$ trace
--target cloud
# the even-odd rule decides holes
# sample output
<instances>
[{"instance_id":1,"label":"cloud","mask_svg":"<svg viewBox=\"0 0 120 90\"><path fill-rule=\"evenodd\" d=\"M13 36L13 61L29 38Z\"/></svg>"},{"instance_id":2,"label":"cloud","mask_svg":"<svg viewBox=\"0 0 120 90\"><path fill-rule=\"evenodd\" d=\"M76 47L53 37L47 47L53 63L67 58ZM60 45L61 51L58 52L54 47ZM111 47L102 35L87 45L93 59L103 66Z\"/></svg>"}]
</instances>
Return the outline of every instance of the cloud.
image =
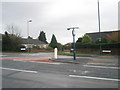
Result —
<instances>
[{"instance_id":1,"label":"cloud","mask_svg":"<svg viewBox=\"0 0 120 90\"><path fill-rule=\"evenodd\" d=\"M76 39L79 37L83 36L85 33L90 32L97 32L98 30L97 4L97 0L39 0L40 2L35 1L33 2L3 2L2 10L4 11L2 12L3 18L3 25L10 24L14 24L20 27L21 27L22 31L22 33L21 31L23 37L27 37L27 20L31 19L34 21L29 25L30 27L30 35L35 38L37 38L41 30L45 31L46 33L47 39L49 43L50 41L53 33L56 37L58 41L58 42L63 43L72 42L72 38L71 31L69 31L65 30L69 27L71 27L76 26L81 28L78 30L76 30ZM118 0L100 0L100 4L101 24L101 28L103 31L106 30L116 30L118 22L117 23L118 17L118 12L117 10Z\"/></svg>"}]
</instances>

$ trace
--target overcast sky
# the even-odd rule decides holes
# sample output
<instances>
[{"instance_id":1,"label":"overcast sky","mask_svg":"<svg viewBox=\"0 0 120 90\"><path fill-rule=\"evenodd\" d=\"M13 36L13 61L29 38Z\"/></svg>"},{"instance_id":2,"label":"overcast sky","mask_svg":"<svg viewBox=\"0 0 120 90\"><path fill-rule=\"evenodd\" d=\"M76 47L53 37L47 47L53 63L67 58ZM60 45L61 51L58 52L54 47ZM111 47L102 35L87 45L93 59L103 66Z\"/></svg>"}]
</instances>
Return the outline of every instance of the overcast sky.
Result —
<instances>
[{"instance_id":1,"label":"overcast sky","mask_svg":"<svg viewBox=\"0 0 120 90\"><path fill-rule=\"evenodd\" d=\"M85 33L94 32L99 32L98 27L97 0L39 0L39 2L37 2L34 0L34 2L29 2L25 0L21 2L14 2L15 0L4 0L2 0L7 2L3 2L2 3L2 25L3 27L2 31L0 32L4 33L5 29L4 28L6 25L11 25L13 24L19 27L20 32L22 37L27 37L27 20L32 19L33 22L29 24L29 31L30 31L29 35L34 38L37 38L41 30L42 32L42 30L46 33L47 41L50 42L51 40L52 34L55 34L57 41L63 44L70 42L72 42L72 33L71 31L67 31L67 28L76 26L80 28L81 29L76 30L76 39L77 41L78 37L82 37ZM101 26L101 31L107 31L118 30L118 4L119 0L100 0L100 6ZM12 2L8 2L9 1L14 1ZM20 1L18 0L16 0L16 1ZM1 7L1 3L0 5Z\"/></svg>"}]
</instances>

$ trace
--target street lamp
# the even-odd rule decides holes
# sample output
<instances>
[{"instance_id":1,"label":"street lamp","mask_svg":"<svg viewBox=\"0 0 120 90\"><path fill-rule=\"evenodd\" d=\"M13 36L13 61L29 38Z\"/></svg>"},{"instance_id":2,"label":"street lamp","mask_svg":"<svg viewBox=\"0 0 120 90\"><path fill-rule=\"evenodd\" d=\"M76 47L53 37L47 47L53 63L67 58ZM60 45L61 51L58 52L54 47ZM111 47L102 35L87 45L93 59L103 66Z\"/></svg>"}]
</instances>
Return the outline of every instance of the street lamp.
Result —
<instances>
[{"instance_id":1,"label":"street lamp","mask_svg":"<svg viewBox=\"0 0 120 90\"><path fill-rule=\"evenodd\" d=\"M73 56L74 60L76 60L76 56L75 43L75 31L73 30L78 29L80 28L78 27L70 27L72 28L67 28L67 30L68 30L72 29L73 41L73 48L74 48L73 52Z\"/></svg>"},{"instance_id":2,"label":"street lamp","mask_svg":"<svg viewBox=\"0 0 120 90\"><path fill-rule=\"evenodd\" d=\"M33 21L32 20L28 20L27 23L27 32L28 40L27 38L28 43L27 41L28 44L27 46L28 50L29 53L29 23Z\"/></svg>"},{"instance_id":3,"label":"street lamp","mask_svg":"<svg viewBox=\"0 0 120 90\"><path fill-rule=\"evenodd\" d=\"M99 44L100 48L99 52L101 55L101 49L102 51L101 44L101 31L100 18L100 11L99 4L99 0L98 1L98 20L99 32Z\"/></svg>"}]
</instances>

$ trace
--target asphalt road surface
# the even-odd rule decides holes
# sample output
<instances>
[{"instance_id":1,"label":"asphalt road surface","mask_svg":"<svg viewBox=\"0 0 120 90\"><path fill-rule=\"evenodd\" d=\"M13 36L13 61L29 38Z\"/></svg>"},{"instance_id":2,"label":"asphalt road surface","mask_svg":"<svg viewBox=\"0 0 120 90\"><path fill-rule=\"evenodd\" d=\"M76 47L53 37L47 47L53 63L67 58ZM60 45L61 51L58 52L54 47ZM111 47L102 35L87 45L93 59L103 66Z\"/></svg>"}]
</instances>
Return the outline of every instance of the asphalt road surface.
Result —
<instances>
[{"instance_id":1,"label":"asphalt road surface","mask_svg":"<svg viewBox=\"0 0 120 90\"><path fill-rule=\"evenodd\" d=\"M118 71L120 68L118 68L118 58L116 57L103 56L91 57L78 57L78 59L80 63L78 64L71 63L53 62L49 61L49 59L53 57L53 53L34 53L30 54L16 53L3 53L1 56L3 57L0 59L2 62L2 67L0 67L0 68L2 71L2 87L5 88L118 88L118 81L120 81L120 80L118 77ZM60 54L59 58L62 60L66 60L71 59L74 57L68 56L61 56Z\"/></svg>"}]
</instances>

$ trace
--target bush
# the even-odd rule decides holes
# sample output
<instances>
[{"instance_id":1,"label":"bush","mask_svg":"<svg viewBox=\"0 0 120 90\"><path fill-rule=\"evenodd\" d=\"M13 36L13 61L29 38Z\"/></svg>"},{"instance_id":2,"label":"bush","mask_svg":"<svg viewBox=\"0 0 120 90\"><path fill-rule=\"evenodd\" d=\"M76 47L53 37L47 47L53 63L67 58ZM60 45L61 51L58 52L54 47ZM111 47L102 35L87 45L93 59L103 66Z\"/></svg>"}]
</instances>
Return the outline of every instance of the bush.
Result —
<instances>
[{"instance_id":1,"label":"bush","mask_svg":"<svg viewBox=\"0 0 120 90\"><path fill-rule=\"evenodd\" d=\"M21 46L22 41L21 38L15 35L8 34L6 31L4 36L3 34L2 37L2 51L19 51Z\"/></svg>"},{"instance_id":2,"label":"bush","mask_svg":"<svg viewBox=\"0 0 120 90\"><path fill-rule=\"evenodd\" d=\"M97 38L95 42L96 44L103 43L108 43L108 40L105 38L101 38L101 43L99 40L100 38Z\"/></svg>"},{"instance_id":3,"label":"bush","mask_svg":"<svg viewBox=\"0 0 120 90\"><path fill-rule=\"evenodd\" d=\"M92 39L89 35L85 34L82 38L82 43L87 44L88 44L92 43Z\"/></svg>"},{"instance_id":4,"label":"bush","mask_svg":"<svg viewBox=\"0 0 120 90\"><path fill-rule=\"evenodd\" d=\"M48 48L45 49L47 50L53 50L53 48L52 47L48 47Z\"/></svg>"},{"instance_id":5,"label":"bush","mask_svg":"<svg viewBox=\"0 0 120 90\"><path fill-rule=\"evenodd\" d=\"M100 45L102 45L100 46L104 49L116 48L120 48L120 42L118 43L108 43L94 44L86 44L80 43L76 43L76 49L87 48L95 49L99 49Z\"/></svg>"}]
</instances>

